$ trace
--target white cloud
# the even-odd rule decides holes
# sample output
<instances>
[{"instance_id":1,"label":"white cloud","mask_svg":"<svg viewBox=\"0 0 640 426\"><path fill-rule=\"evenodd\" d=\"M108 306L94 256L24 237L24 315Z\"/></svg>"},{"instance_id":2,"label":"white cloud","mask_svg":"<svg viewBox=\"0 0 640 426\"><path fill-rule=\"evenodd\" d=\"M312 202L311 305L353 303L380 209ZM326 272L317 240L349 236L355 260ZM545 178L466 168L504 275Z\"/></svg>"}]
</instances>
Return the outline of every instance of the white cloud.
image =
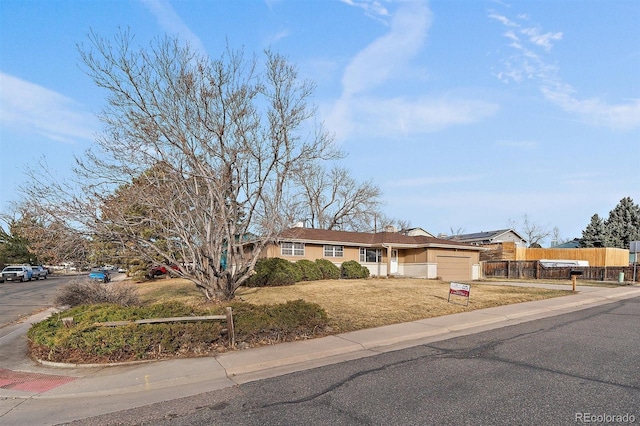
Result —
<instances>
[{"instance_id":1,"label":"white cloud","mask_svg":"<svg viewBox=\"0 0 640 426\"><path fill-rule=\"evenodd\" d=\"M371 97L358 97L349 101L346 115L343 107L335 112L343 111L344 120L341 126L333 127L355 133L361 136L374 136L390 138L406 137L419 134L436 132L452 125L465 124L476 122L486 117L494 115L498 109L497 105L481 101L469 100L419 98L415 99L400 98L382 99ZM347 136L339 131L338 136Z\"/></svg>"},{"instance_id":2,"label":"white cloud","mask_svg":"<svg viewBox=\"0 0 640 426\"><path fill-rule=\"evenodd\" d=\"M272 35L266 42L267 45L270 45L276 43L281 40L290 36L291 32L288 30L282 30L277 33Z\"/></svg>"},{"instance_id":3,"label":"white cloud","mask_svg":"<svg viewBox=\"0 0 640 426\"><path fill-rule=\"evenodd\" d=\"M202 54L206 54L206 50L200 38L195 35L173 8L168 0L140 0L145 7L155 16L160 26L169 34L179 36L181 40L187 41L191 46Z\"/></svg>"},{"instance_id":4,"label":"white cloud","mask_svg":"<svg viewBox=\"0 0 640 426\"><path fill-rule=\"evenodd\" d=\"M425 2L405 2L393 15L387 33L372 42L358 53L346 67L342 80L343 90L341 96L329 110L326 121L330 128L336 131L338 141L354 134L363 137L377 136L382 137L408 136L437 131L451 125L472 123L497 112L497 105L482 101L459 99L442 96L436 99L416 96L387 98L374 96L375 89L386 86L390 81L404 79L413 74L411 70L411 61L420 51L426 40L431 21L431 13Z\"/></svg>"},{"instance_id":5,"label":"white cloud","mask_svg":"<svg viewBox=\"0 0 640 426\"><path fill-rule=\"evenodd\" d=\"M378 20L382 18L390 16L389 12L379 1L373 0L340 0L344 3L350 6L361 8L365 13L368 16Z\"/></svg>"},{"instance_id":6,"label":"white cloud","mask_svg":"<svg viewBox=\"0 0 640 426\"><path fill-rule=\"evenodd\" d=\"M565 111L578 117L587 123L600 126L606 126L620 130L627 130L640 127L640 99L632 99L624 103L611 104L598 98L580 99L571 85L564 82L559 76L559 68L548 60L545 55L549 53L553 46L553 42L562 40L563 32L544 32L537 26L530 26L524 27L518 23L506 17L495 13L490 13L489 18L499 21L506 27L506 32L502 34L508 41L508 45L515 52L503 61L504 70L495 74L497 78L506 83L511 82L521 83L527 80L537 85L545 98ZM519 34L527 37L518 37Z\"/></svg>"},{"instance_id":7,"label":"white cloud","mask_svg":"<svg viewBox=\"0 0 640 426\"><path fill-rule=\"evenodd\" d=\"M392 20L390 30L387 34L377 39L356 55L347 67L342 81L345 96L355 95L373 89L389 79L392 74L400 68L406 65L416 54L426 39L428 30L431 23L431 13L423 3L412 3L399 9Z\"/></svg>"},{"instance_id":8,"label":"white cloud","mask_svg":"<svg viewBox=\"0 0 640 426\"><path fill-rule=\"evenodd\" d=\"M492 12L489 16L489 18L496 20L500 22L504 25L508 27L519 27L519 25L512 21L507 18L506 16L497 14Z\"/></svg>"},{"instance_id":9,"label":"white cloud","mask_svg":"<svg viewBox=\"0 0 640 426\"><path fill-rule=\"evenodd\" d=\"M73 100L54 91L7 74L0 73L0 122L2 126L22 132L31 132L39 134L53 140L69 143L81 140L91 140L97 127L97 120L92 114L82 109L82 107Z\"/></svg>"},{"instance_id":10,"label":"white cloud","mask_svg":"<svg viewBox=\"0 0 640 426\"><path fill-rule=\"evenodd\" d=\"M552 46L552 41L561 40L563 35L562 32L540 34L539 28L531 27L531 28L522 29L522 33L528 36L530 41L534 44L543 47L547 51L551 50Z\"/></svg>"},{"instance_id":11,"label":"white cloud","mask_svg":"<svg viewBox=\"0 0 640 426\"><path fill-rule=\"evenodd\" d=\"M565 111L579 115L584 120L593 124L610 127L614 129L627 130L640 127L640 99L635 99L625 104L609 104L597 98L583 99L578 99L572 95L575 92L570 86L561 84L555 84L555 82L551 82L541 87L541 91L548 100L559 106Z\"/></svg>"}]
</instances>

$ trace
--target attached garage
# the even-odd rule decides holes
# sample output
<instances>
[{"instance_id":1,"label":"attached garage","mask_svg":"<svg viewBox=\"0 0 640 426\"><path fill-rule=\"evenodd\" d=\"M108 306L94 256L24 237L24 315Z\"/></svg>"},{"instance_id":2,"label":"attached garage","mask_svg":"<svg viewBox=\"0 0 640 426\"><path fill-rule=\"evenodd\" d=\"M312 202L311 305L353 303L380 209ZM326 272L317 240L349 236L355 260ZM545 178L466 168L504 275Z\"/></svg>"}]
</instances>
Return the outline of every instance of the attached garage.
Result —
<instances>
[{"instance_id":1,"label":"attached garage","mask_svg":"<svg viewBox=\"0 0 640 426\"><path fill-rule=\"evenodd\" d=\"M437 274L441 279L446 281L465 280L472 280L472 260L471 255L459 254L461 255L439 255L436 257L437 261Z\"/></svg>"}]
</instances>

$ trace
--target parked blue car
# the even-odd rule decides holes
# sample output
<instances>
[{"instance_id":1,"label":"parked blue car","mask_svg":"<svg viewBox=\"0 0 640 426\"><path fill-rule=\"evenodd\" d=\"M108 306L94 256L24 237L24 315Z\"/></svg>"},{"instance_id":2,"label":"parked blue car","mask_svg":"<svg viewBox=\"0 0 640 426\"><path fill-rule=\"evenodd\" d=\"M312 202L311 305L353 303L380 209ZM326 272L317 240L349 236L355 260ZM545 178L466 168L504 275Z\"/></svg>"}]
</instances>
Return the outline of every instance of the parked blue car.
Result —
<instances>
[{"instance_id":1,"label":"parked blue car","mask_svg":"<svg viewBox=\"0 0 640 426\"><path fill-rule=\"evenodd\" d=\"M90 271L89 276L89 280L94 281L99 281L105 283L111 282L111 278L109 272L104 268L94 268Z\"/></svg>"}]
</instances>

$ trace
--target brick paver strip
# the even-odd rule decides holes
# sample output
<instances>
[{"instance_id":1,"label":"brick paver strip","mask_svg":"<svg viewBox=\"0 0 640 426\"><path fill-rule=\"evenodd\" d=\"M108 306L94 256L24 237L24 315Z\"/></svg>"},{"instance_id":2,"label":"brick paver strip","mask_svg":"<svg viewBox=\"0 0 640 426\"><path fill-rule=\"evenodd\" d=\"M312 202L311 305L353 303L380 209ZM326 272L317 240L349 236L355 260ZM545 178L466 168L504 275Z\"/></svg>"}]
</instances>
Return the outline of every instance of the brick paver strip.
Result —
<instances>
[{"instance_id":1,"label":"brick paver strip","mask_svg":"<svg viewBox=\"0 0 640 426\"><path fill-rule=\"evenodd\" d=\"M70 382L76 379L75 377L61 376L36 373L21 372L0 368L0 388L29 392L41 393Z\"/></svg>"}]
</instances>

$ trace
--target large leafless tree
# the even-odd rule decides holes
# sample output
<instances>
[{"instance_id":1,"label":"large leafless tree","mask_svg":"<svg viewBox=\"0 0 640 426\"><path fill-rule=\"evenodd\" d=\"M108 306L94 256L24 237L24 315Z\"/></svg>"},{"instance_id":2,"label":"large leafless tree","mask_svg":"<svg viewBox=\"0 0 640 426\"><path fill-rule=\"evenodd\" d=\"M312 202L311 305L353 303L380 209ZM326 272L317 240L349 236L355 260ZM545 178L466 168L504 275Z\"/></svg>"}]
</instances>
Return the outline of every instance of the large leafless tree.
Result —
<instances>
[{"instance_id":1,"label":"large leafless tree","mask_svg":"<svg viewBox=\"0 0 640 426\"><path fill-rule=\"evenodd\" d=\"M523 235L527 242L529 247L542 247L543 242L553 233L549 228L532 221L526 213L521 222L510 220L510 226Z\"/></svg>"},{"instance_id":2,"label":"large leafless tree","mask_svg":"<svg viewBox=\"0 0 640 426\"><path fill-rule=\"evenodd\" d=\"M107 104L100 116L105 128L97 138L96 147L77 160L74 184L53 185L50 179L30 187L43 191L48 187L47 198L52 214L66 218L69 225L105 242L115 242L149 260L166 265L178 264L180 275L192 281L210 298L229 299L250 274L259 254L289 222L288 208L299 190L293 178L319 161L336 159L341 155L323 129L314 122L315 110L307 104L315 85L299 79L296 68L280 55L267 51L263 58L248 58L243 53L229 49L216 60L205 57L173 38L158 39L145 48L133 47L133 37L124 30L112 41L91 33L88 45L79 48L88 75L107 92Z\"/></svg>"},{"instance_id":3,"label":"large leafless tree","mask_svg":"<svg viewBox=\"0 0 640 426\"><path fill-rule=\"evenodd\" d=\"M296 211L299 219L303 220L306 226L314 228L333 230L368 231L376 215L380 215L380 200L381 190L371 181L359 182L352 177L348 169L338 166L328 169L319 164L302 171L296 178L297 184L301 190Z\"/></svg>"}]
</instances>

